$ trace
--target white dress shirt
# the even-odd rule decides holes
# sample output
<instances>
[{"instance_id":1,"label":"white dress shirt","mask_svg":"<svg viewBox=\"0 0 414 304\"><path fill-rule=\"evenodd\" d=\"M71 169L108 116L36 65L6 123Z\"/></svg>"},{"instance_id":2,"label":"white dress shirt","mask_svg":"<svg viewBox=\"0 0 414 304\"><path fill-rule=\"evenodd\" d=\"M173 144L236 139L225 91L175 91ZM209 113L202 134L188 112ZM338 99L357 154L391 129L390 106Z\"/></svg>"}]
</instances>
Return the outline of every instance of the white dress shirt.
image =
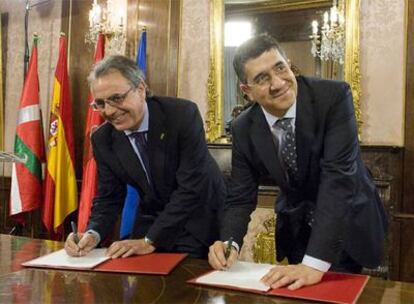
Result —
<instances>
[{"instance_id":1,"label":"white dress shirt","mask_svg":"<svg viewBox=\"0 0 414 304\"><path fill-rule=\"evenodd\" d=\"M278 131L277 129L272 132L272 129L276 121L277 121L283 118L292 118L291 123L294 131L295 131L296 111L296 100L292 106L291 106L283 117L277 117L269 113L262 107L261 107L264 114L267 122L271 131L273 135L278 137L274 139L280 143L281 138L281 134L278 135ZM305 254L302 261L302 264L311 267L320 271L325 272L329 270L331 263L321 260Z\"/></svg>"}]
</instances>

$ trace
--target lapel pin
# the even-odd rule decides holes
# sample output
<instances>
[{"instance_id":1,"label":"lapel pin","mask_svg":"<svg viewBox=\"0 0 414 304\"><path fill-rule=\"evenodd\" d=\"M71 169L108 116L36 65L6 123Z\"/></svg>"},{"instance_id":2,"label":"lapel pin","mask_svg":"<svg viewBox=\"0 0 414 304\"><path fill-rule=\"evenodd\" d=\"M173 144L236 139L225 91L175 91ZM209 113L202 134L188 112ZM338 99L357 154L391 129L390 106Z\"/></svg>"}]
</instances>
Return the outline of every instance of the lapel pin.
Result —
<instances>
[{"instance_id":1,"label":"lapel pin","mask_svg":"<svg viewBox=\"0 0 414 304\"><path fill-rule=\"evenodd\" d=\"M165 135L165 133L161 133L160 138L160 140L163 140Z\"/></svg>"}]
</instances>

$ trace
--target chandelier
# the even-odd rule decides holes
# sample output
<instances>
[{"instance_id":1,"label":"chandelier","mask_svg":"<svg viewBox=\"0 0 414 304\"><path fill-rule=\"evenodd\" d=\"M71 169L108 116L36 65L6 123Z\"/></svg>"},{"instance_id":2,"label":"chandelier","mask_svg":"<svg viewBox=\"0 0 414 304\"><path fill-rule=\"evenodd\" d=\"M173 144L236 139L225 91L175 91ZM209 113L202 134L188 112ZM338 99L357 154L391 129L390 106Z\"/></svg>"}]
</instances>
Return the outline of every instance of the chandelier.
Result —
<instances>
[{"instance_id":1,"label":"chandelier","mask_svg":"<svg viewBox=\"0 0 414 304\"><path fill-rule=\"evenodd\" d=\"M342 65L344 63L345 41L345 21L343 13L343 6L338 8L336 0L334 0L333 5L330 9L330 12L326 11L323 16L323 24L320 28L317 20L313 20L311 24L312 28L312 35L310 36L312 45L311 48L311 52L314 57L319 57L321 60L326 61L330 60L338 63Z\"/></svg>"},{"instance_id":2,"label":"chandelier","mask_svg":"<svg viewBox=\"0 0 414 304\"><path fill-rule=\"evenodd\" d=\"M106 1L106 6L102 8L97 2L97 0L94 0L91 8L89 12L89 30L85 36L85 43L91 45L95 46L99 33L104 34L107 39L107 43L108 53L119 53L124 47L126 38L124 22L125 16L121 12L123 11L119 7L115 7L113 1L109 0Z\"/></svg>"}]
</instances>

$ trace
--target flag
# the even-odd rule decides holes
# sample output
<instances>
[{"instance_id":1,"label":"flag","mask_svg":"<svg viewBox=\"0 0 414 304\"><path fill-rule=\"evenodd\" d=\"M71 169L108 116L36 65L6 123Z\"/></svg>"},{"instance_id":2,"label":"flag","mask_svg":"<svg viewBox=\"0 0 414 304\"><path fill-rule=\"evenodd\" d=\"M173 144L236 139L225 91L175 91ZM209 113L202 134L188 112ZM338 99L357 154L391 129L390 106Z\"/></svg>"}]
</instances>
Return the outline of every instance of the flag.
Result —
<instances>
[{"instance_id":1,"label":"flag","mask_svg":"<svg viewBox=\"0 0 414 304\"><path fill-rule=\"evenodd\" d=\"M76 180L74 162L74 143L72 127L72 115L70 91L69 80L67 68L67 57L65 43L65 37L62 35L59 42L59 53L58 62L56 67L49 127L49 131L46 178L45 179L45 199L43 209L42 218L45 225L51 236L55 237L56 232L59 236L62 232L60 227L68 215L77 209L78 204Z\"/></svg>"},{"instance_id":2,"label":"flag","mask_svg":"<svg viewBox=\"0 0 414 304\"><path fill-rule=\"evenodd\" d=\"M90 139L93 132L99 125L103 123L103 119L99 113L93 110L89 105L93 99L91 93L88 98L87 107L87 115L84 141L83 164L82 189L81 188L78 218L78 232L84 232L86 228L90 214L93 199L96 193L97 183L97 169L95 160L93 156L92 148ZM98 36L95 53L94 61L96 63L103 59L105 46L105 37L101 32Z\"/></svg>"},{"instance_id":3,"label":"flag","mask_svg":"<svg viewBox=\"0 0 414 304\"><path fill-rule=\"evenodd\" d=\"M133 187L131 185L127 185L127 192L125 200L121 218L120 233L120 238L123 239L127 238L131 233L133 228L140 198L138 191ZM144 30L141 35L141 36L137 52L136 63L137 65L143 73L145 78L146 74L146 31Z\"/></svg>"},{"instance_id":4,"label":"flag","mask_svg":"<svg viewBox=\"0 0 414 304\"><path fill-rule=\"evenodd\" d=\"M140 197L137 189L130 185L127 185L127 193L125 199L121 217L120 230L120 240L127 239L132 232L134 225Z\"/></svg>"},{"instance_id":5,"label":"flag","mask_svg":"<svg viewBox=\"0 0 414 304\"><path fill-rule=\"evenodd\" d=\"M145 29L141 34L140 42L138 48L136 60L136 63L139 68L143 73L146 78L147 71L146 64L146 52L147 38L147 34Z\"/></svg>"},{"instance_id":6,"label":"flag","mask_svg":"<svg viewBox=\"0 0 414 304\"><path fill-rule=\"evenodd\" d=\"M37 37L34 37L32 52L30 59L28 71L24 84L20 101L18 108L18 115L14 148L14 153L25 159L25 163L13 163L12 170L10 201L10 216L20 222L24 222L23 213L33 210L40 207L42 202L42 162L45 162L45 152L41 113L40 106L38 73L37 68L38 64Z\"/></svg>"}]
</instances>

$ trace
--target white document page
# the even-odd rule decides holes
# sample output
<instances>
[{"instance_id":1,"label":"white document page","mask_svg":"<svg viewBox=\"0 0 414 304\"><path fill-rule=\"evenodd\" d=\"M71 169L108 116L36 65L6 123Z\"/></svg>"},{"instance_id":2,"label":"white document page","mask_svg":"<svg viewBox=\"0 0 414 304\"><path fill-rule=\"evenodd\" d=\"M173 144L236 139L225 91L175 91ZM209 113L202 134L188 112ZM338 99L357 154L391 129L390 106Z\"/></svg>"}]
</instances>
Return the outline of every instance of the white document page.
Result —
<instances>
[{"instance_id":1,"label":"white document page","mask_svg":"<svg viewBox=\"0 0 414 304\"><path fill-rule=\"evenodd\" d=\"M239 288L256 290L263 291L267 291L271 288L259 281L274 265L266 264L260 264L248 262L237 261L229 270L225 271L214 271L200 277L195 280L199 283L218 286L231 286Z\"/></svg>"},{"instance_id":2,"label":"white document page","mask_svg":"<svg viewBox=\"0 0 414 304\"><path fill-rule=\"evenodd\" d=\"M110 258L105 255L106 248L101 248L99 249L95 249L90 252L85 256L81 257L72 257L68 255L64 249L59 250L41 257L29 261L22 264L24 266L34 267L53 268L59 268L82 269L91 269Z\"/></svg>"}]
</instances>

